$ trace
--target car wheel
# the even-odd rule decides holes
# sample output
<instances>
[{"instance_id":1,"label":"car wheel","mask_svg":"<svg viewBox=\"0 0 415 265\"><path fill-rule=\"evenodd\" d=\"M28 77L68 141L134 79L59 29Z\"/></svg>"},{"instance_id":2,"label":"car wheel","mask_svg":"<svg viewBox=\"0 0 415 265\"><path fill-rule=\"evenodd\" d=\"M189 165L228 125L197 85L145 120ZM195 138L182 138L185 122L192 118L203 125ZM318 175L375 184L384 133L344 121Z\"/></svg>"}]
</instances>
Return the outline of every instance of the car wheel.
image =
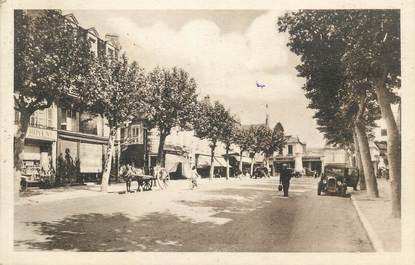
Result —
<instances>
[{"instance_id":1,"label":"car wheel","mask_svg":"<svg viewBox=\"0 0 415 265\"><path fill-rule=\"evenodd\" d=\"M342 190L342 196L345 197L346 197L347 193L347 189L345 186Z\"/></svg>"}]
</instances>

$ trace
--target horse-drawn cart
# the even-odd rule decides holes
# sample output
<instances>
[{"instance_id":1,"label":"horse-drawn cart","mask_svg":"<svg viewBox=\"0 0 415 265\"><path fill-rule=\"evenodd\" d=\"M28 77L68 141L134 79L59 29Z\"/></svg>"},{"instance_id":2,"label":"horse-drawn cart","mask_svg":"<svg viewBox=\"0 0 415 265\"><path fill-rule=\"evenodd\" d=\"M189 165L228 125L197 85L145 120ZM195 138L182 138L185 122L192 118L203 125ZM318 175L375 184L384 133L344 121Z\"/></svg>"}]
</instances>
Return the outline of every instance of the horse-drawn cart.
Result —
<instances>
[{"instance_id":1,"label":"horse-drawn cart","mask_svg":"<svg viewBox=\"0 0 415 265\"><path fill-rule=\"evenodd\" d=\"M170 177L168 172L163 168L155 168L154 176L152 175L146 175L142 169L135 168L129 165L121 167L120 172L126 182L126 186L127 192L131 192L131 183L135 181L138 185L136 191L148 191L152 189L153 185L157 186L161 189L167 188Z\"/></svg>"},{"instance_id":2,"label":"horse-drawn cart","mask_svg":"<svg viewBox=\"0 0 415 265\"><path fill-rule=\"evenodd\" d=\"M126 178L126 182L127 192L131 192L131 183L134 181L138 182L137 183L137 190L135 190L139 192L144 191L150 191L152 188L154 181L155 183L156 178L150 175L131 175Z\"/></svg>"}]
</instances>

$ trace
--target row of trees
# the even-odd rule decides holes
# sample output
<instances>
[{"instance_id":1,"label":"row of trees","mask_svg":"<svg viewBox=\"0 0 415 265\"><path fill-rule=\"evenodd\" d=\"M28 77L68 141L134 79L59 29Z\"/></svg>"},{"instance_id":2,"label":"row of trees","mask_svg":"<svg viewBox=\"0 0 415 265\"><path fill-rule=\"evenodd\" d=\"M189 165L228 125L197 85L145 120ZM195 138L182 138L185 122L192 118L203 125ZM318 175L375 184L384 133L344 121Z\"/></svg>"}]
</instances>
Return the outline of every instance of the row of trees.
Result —
<instances>
[{"instance_id":1,"label":"row of trees","mask_svg":"<svg viewBox=\"0 0 415 265\"><path fill-rule=\"evenodd\" d=\"M272 142L280 138L283 133L282 125L272 131L265 127L251 131L241 130L236 117L219 102L211 103L208 99L197 101L196 82L182 69L174 67L169 69L157 67L148 73L135 62L130 62L125 54L115 59L99 54L95 56L91 51L89 42L83 32L66 22L59 10L46 10L40 14L32 15L19 9L15 14L15 110L20 113L19 125L14 142L14 162L16 191L18 195L18 185L21 175L23 149L31 115L36 111L48 108L54 103L99 115L107 120L110 130L107 148L105 155L101 189L107 192L115 138L117 129L137 119L145 119L148 129L157 128L159 133L158 164L164 166L164 143L173 128L194 129L197 137L210 140L212 164L217 144L222 141L226 148L227 160L232 144L237 144L244 150L256 153L261 152L270 156L272 149L279 145ZM271 147L267 149L262 145L266 138ZM213 177L213 166L209 175ZM226 174L229 176L229 166Z\"/></svg>"},{"instance_id":2,"label":"row of trees","mask_svg":"<svg viewBox=\"0 0 415 265\"><path fill-rule=\"evenodd\" d=\"M336 144L352 150L355 154L357 165L364 177L361 183L361 189L367 189L368 195L378 198L379 194L370 155L368 140L373 137L372 132L376 120L382 117L386 123L388 135L388 158L390 173L392 196L392 212L394 216L400 217L401 207L401 150L400 133L391 110L391 104L397 103L400 99L396 92L400 87L400 15L399 10L302 10L288 13L278 19L278 28L280 32L287 32L289 36L288 46L292 52L301 57L301 63L296 67L299 76L304 77L306 81L303 88L306 96L310 101L309 107L316 110L314 117L329 143Z\"/></svg>"}]
</instances>

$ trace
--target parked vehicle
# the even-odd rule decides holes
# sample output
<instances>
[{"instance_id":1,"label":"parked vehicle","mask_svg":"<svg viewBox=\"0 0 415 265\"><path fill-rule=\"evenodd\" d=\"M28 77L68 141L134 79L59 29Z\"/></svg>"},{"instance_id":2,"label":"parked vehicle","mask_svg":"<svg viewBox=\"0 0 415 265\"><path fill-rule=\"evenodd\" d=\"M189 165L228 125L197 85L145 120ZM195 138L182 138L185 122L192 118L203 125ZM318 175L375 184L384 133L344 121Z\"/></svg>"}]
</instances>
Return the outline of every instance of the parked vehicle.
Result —
<instances>
[{"instance_id":1,"label":"parked vehicle","mask_svg":"<svg viewBox=\"0 0 415 265\"><path fill-rule=\"evenodd\" d=\"M257 167L256 169L255 167L253 178L257 179L258 178L270 177L269 176L268 168L264 167Z\"/></svg>"},{"instance_id":2,"label":"parked vehicle","mask_svg":"<svg viewBox=\"0 0 415 265\"><path fill-rule=\"evenodd\" d=\"M302 170L293 170L293 173L292 173L294 177L298 178L304 175L305 175L305 171L304 169Z\"/></svg>"},{"instance_id":3,"label":"parked vehicle","mask_svg":"<svg viewBox=\"0 0 415 265\"><path fill-rule=\"evenodd\" d=\"M337 195L346 196L347 191L347 187L353 187L356 191L359 177L358 172L356 168L347 167L339 165L329 165L325 167L324 172L321 176L321 178L318 184L317 194L320 195L323 193L326 194L332 194Z\"/></svg>"}]
</instances>

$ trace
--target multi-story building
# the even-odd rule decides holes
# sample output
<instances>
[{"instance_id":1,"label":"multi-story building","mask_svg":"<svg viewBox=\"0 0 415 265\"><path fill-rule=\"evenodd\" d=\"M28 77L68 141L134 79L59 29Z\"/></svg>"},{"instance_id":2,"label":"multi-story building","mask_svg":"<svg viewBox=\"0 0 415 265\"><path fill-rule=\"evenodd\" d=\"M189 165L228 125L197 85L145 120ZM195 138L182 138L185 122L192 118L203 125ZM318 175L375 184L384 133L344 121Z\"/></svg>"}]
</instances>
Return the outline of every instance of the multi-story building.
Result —
<instances>
[{"instance_id":1,"label":"multi-story building","mask_svg":"<svg viewBox=\"0 0 415 265\"><path fill-rule=\"evenodd\" d=\"M27 180L32 181L35 177L41 173L41 171L48 172L51 168L55 168L56 164L57 133L56 129L57 127L57 122L56 118L57 109L56 105L53 105L46 109L37 111L31 116L27 133L22 156L23 163L22 174ZM20 113L16 111L15 114L15 129L17 132L17 125L20 119Z\"/></svg>"},{"instance_id":2,"label":"multi-story building","mask_svg":"<svg viewBox=\"0 0 415 265\"><path fill-rule=\"evenodd\" d=\"M79 160L80 173L92 180L96 180L103 169L103 159L109 135L109 128L105 117L86 112L80 112L70 107L60 106L57 112L57 121L58 125L57 130L57 156L63 156L68 152L74 160ZM117 52L118 41L113 35L109 35L103 40L94 27L86 29L81 27L73 14L65 14L66 21L83 33L85 37L90 43L90 48L94 55L98 57L106 57L110 59L116 58L118 51ZM76 97L76 95L68 95L68 97Z\"/></svg>"},{"instance_id":3,"label":"multi-story building","mask_svg":"<svg viewBox=\"0 0 415 265\"><path fill-rule=\"evenodd\" d=\"M303 171L303 156L306 152L306 144L301 141L298 136L286 135L286 144L283 149L278 152L274 154L275 168L280 169L282 164L287 164L291 168L297 171Z\"/></svg>"},{"instance_id":4,"label":"multi-story building","mask_svg":"<svg viewBox=\"0 0 415 265\"><path fill-rule=\"evenodd\" d=\"M61 105L53 104L50 108L36 111L31 117L23 153L23 174L29 176L34 176L42 169L46 170L52 168L56 169L59 158L69 154L73 160L79 160L79 169L81 174L94 176L94 180L102 172L103 162L103 156L108 139L109 133L109 129L105 118L100 116L85 112L80 112L75 109ZM97 56L105 56L111 59L118 57L118 41L116 35L106 35L105 39L101 39L97 31L93 28L85 29L81 27L73 14L63 15L67 24L82 32L91 44L91 51ZM27 13L33 16L39 16L43 12L40 10L28 10ZM19 114L17 111L15 117L16 122L19 121ZM66 95L70 98L76 97L76 95Z\"/></svg>"}]
</instances>

